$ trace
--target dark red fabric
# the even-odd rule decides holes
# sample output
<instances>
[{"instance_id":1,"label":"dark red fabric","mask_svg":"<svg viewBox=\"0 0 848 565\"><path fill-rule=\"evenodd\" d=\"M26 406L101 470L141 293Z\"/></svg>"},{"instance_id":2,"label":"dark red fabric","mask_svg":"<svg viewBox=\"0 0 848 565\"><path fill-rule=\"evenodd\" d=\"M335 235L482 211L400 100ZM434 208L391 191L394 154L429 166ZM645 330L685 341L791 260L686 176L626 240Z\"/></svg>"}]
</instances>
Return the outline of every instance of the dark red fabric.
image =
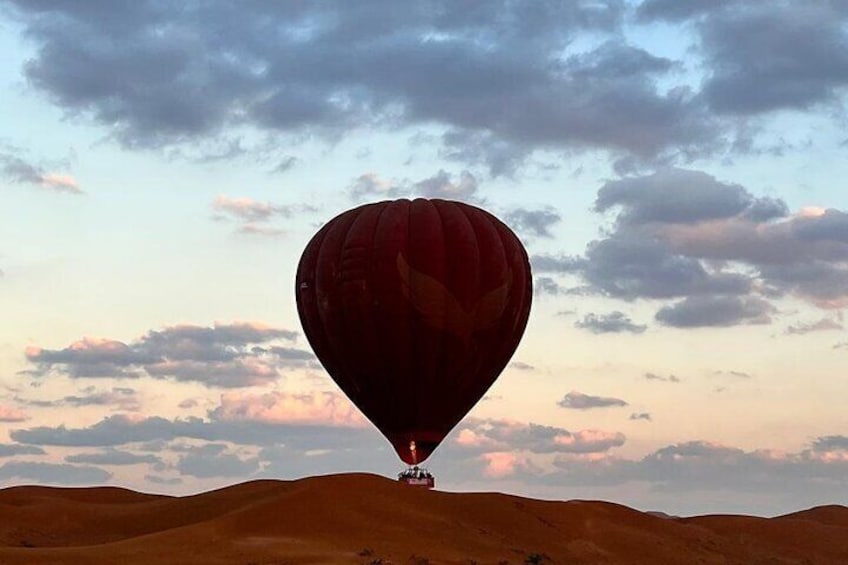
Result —
<instances>
[{"instance_id":1,"label":"dark red fabric","mask_svg":"<svg viewBox=\"0 0 848 565\"><path fill-rule=\"evenodd\" d=\"M344 212L325 225L307 245L298 267L295 296L303 329L318 358L341 389L390 441L399 455L407 464L422 463L492 385L515 351L528 321L532 295L532 280L527 253L514 233L492 214L467 204L443 200L416 199L372 203Z\"/></svg>"}]
</instances>

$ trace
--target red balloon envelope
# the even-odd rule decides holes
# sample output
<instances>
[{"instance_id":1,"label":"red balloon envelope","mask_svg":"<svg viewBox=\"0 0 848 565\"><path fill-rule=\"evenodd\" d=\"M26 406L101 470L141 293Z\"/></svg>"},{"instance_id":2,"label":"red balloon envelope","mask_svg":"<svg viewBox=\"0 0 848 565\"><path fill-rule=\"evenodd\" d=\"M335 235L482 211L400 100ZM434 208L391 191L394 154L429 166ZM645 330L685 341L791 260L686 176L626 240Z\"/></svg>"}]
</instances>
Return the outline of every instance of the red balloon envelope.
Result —
<instances>
[{"instance_id":1,"label":"red balloon envelope","mask_svg":"<svg viewBox=\"0 0 848 565\"><path fill-rule=\"evenodd\" d=\"M299 314L306 336L320 361L341 389L390 441L402 460L409 464L422 463L492 385L516 349L528 319L532 295L532 279L526 251L513 232L490 213L464 203L443 200L405 199L368 204L343 213L326 224L309 242L300 261L296 278L296 296Z\"/></svg>"}]
</instances>

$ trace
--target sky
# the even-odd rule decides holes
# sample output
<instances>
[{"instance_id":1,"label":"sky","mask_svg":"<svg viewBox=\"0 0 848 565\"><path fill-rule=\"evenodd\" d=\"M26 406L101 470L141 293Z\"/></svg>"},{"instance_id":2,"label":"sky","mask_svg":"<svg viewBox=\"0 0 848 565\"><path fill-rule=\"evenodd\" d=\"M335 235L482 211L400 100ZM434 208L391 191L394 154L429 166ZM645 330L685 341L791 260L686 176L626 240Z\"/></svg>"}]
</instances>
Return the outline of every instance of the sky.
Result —
<instances>
[{"instance_id":1,"label":"sky","mask_svg":"<svg viewBox=\"0 0 848 565\"><path fill-rule=\"evenodd\" d=\"M549 499L600 499L679 515L739 512L770 516L822 504L848 504L848 337L843 313L848 301L848 87L848 1L697 0L485 2L222 2L0 0L0 487L21 484L116 485L148 492L187 494L253 479L364 471L393 477L403 466L388 443L341 393L312 353L297 318L293 287L297 260L316 229L343 211L370 201L418 197L454 199L485 208L510 225L528 249L534 276L534 302L525 337L501 377L427 462L442 490L497 491Z\"/></svg>"}]
</instances>

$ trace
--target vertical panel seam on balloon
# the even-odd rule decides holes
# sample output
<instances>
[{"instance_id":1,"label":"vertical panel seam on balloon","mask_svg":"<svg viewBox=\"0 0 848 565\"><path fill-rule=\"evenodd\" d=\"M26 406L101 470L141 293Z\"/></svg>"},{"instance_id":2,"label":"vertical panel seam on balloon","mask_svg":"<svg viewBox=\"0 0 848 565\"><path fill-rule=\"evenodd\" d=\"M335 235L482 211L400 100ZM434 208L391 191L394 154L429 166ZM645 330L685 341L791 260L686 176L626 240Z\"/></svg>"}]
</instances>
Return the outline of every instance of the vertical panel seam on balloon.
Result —
<instances>
[{"instance_id":1,"label":"vertical panel seam on balloon","mask_svg":"<svg viewBox=\"0 0 848 565\"><path fill-rule=\"evenodd\" d=\"M478 258L477 263L478 272L477 275L477 287L476 292L471 295L476 296L478 297L482 294L481 289L483 282L483 262L480 256L480 244L479 237L477 233L477 228L473 220L469 214L470 210L463 206L458 206L458 207L467 220L474 238L475 244L474 248L477 249ZM469 361L473 361L473 357L469 357ZM461 387L464 387L465 383L460 383ZM465 371L461 374L464 376Z\"/></svg>"},{"instance_id":2,"label":"vertical panel seam on balloon","mask_svg":"<svg viewBox=\"0 0 848 565\"><path fill-rule=\"evenodd\" d=\"M376 258L377 235L379 231L381 221L393 204L391 201L383 201L382 207L375 223L372 235L371 250L370 256L371 264L369 265L367 286L369 297L372 301L371 308L374 315L373 307L372 284L372 280L375 274L374 262ZM385 348L380 335L380 328L375 320L372 326L374 341L377 345L380 371L379 371L381 379L385 378L387 361L384 357L383 352ZM379 385L382 390L385 386L385 382L382 379Z\"/></svg>"}]
</instances>

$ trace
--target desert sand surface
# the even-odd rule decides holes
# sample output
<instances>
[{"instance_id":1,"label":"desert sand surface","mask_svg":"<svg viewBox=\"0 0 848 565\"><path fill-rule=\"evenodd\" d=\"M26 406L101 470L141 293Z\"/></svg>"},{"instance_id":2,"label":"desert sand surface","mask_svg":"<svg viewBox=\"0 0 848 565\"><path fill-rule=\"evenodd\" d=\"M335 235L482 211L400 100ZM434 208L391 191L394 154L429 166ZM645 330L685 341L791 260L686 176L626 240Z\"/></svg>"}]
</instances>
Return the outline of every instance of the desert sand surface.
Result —
<instances>
[{"instance_id":1,"label":"desert sand surface","mask_svg":"<svg viewBox=\"0 0 848 565\"><path fill-rule=\"evenodd\" d=\"M423 490L370 474L344 474L289 481L254 481L191 496L179 497L145 494L113 487L69 488L22 486L0 489L0 564L17 564L286 564L290 563L413 564L633 563L648 564L848 564L848 508L841 506L820 507L775 518L723 515L684 518L664 517L605 502L587 501L548 502L495 493L453 493Z\"/></svg>"}]
</instances>

